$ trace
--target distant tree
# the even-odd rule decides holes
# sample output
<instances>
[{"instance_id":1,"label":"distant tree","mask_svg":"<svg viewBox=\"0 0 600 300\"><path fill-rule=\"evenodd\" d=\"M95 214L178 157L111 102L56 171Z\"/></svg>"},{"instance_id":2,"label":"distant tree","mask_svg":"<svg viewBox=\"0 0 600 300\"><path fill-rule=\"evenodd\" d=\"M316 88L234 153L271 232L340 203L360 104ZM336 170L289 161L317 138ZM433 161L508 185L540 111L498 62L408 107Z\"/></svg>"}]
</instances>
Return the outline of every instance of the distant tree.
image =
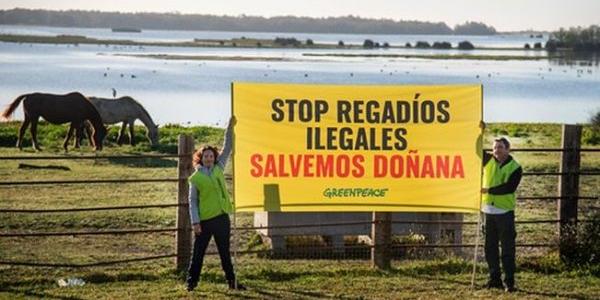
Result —
<instances>
[{"instance_id":1,"label":"distant tree","mask_svg":"<svg viewBox=\"0 0 600 300\"><path fill-rule=\"evenodd\" d=\"M600 110L598 110L590 119L590 123L595 127L599 129L600 129Z\"/></svg>"},{"instance_id":2,"label":"distant tree","mask_svg":"<svg viewBox=\"0 0 600 300\"><path fill-rule=\"evenodd\" d=\"M415 48L430 48L431 46L428 42L424 41L419 41L415 44Z\"/></svg>"},{"instance_id":3,"label":"distant tree","mask_svg":"<svg viewBox=\"0 0 600 300\"><path fill-rule=\"evenodd\" d=\"M411 46L410 42L407 42L405 45L406 48L412 48L412 44Z\"/></svg>"},{"instance_id":4,"label":"distant tree","mask_svg":"<svg viewBox=\"0 0 600 300\"><path fill-rule=\"evenodd\" d=\"M299 41L295 38L289 38L277 37L274 39L274 43L281 46L292 46L296 47L301 45L301 42ZM307 43L308 45L308 40Z\"/></svg>"},{"instance_id":5,"label":"distant tree","mask_svg":"<svg viewBox=\"0 0 600 300\"><path fill-rule=\"evenodd\" d=\"M435 49L450 49L452 48L450 43L448 42L434 42L432 46Z\"/></svg>"},{"instance_id":6,"label":"distant tree","mask_svg":"<svg viewBox=\"0 0 600 300\"><path fill-rule=\"evenodd\" d=\"M541 49L542 47L542 46L541 42L536 42L534 45L534 49Z\"/></svg>"},{"instance_id":7,"label":"distant tree","mask_svg":"<svg viewBox=\"0 0 600 300\"><path fill-rule=\"evenodd\" d=\"M600 52L600 26L596 25L593 25L586 28L581 27L571 28L567 30L560 28L560 30L552 33L549 40L546 44L546 49L553 51L559 48L571 49L575 51Z\"/></svg>"},{"instance_id":8,"label":"distant tree","mask_svg":"<svg viewBox=\"0 0 600 300\"><path fill-rule=\"evenodd\" d=\"M384 48L389 48L390 46L388 42L384 42L383 45Z\"/></svg>"},{"instance_id":9,"label":"distant tree","mask_svg":"<svg viewBox=\"0 0 600 300\"><path fill-rule=\"evenodd\" d=\"M261 46L262 48L262 43L260 42L258 42L257 41L256 46L260 48Z\"/></svg>"},{"instance_id":10,"label":"distant tree","mask_svg":"<svg viewBox=\"0 0 600 300\"><path fill-rule=\"evenodd\" d=\"M314 44L313 40L311 39L307 39L306 41L306 45L311 46L315 45Z\"/></svg>"},{"instance_id":11,"label":"distant tree","mask_svg":"<svg viewBox=\"0 0 600 300\"><path fill-rule=\"evenodd\" d=\"M530 49L531 47L529 43L526 43L524 46L525 49Z\"/></svg>"},{"instance_id":12,"label":"distant tree","mask_svg":"<svg viewBox=\"0 0 600 300\"><path fill-rule=\"evenodd\" d=\"M550 52L554 52L557 51L558 47L558 42L556 40L552 39L551 39L547 41L545 46L546 50Z\"/></svg>"},{"instance_id":13,"label":"distant tree","mask_svg":"<svg viewBox=\"0 0 600 300\"><path fill-rule=\"evenodd\" d=\"M456 25L454 29L454 34L461 35L492 35L496 34L495 28L491 26L487 26L486 24L478 22L467 22L461 25Z\"/></svg>"},{"instance_id":14,"label":"distant tree","mask_svg":"<svg viewBox=\"0 0 600 300\"><path fill-rule=\"evenodd\" d=\"M475 48L473 44L471 42L467 41L463 41L458 44L458 49L465 50L473 50Z\"/></svg>"},{"instance_id":15,"label":"distant tree","mask_svg":"<svg viewBox=\"0 0 600 300\"><path fill-rule=\"evenodd\" d=\"M375 45L373 41L369 39L365 39L367 40L364 40L363 44L363 48L367 48L369 49L374 48Z\"/></svg>"},{"instance_id":16,"label":"distant tree","mask_svg":"<svg viewBox=\"0 0 600 300\"><path fill-rule=\"evenodd\" d=\"M374 46L375 48L379 48L380 47L380 43L379 42L375 42Z\"/></svg>"},{"instance_id":17,"label":"distant tree","mask_svg":"<svg viewBox=\"0 0 600 300\"><path fill-rule=\"evenodd\" d=\"M600 145L600 110L598 110L595 114L591 116L590 120L591 128L588 128L590 129L584 127L582 134L582 142L586 144L595 145Z\"/></svg>"},{"instance_id":18,"label":"distant tree","mask_svg":"<svg viewBox=\"0 0 600 300\"><path fill-rule=\"evenodd\" d=\"M339 47L343 47L344 45L344 43L341 39L339 42L338 40L338 45Z\"/></svg>"}]
</instances>

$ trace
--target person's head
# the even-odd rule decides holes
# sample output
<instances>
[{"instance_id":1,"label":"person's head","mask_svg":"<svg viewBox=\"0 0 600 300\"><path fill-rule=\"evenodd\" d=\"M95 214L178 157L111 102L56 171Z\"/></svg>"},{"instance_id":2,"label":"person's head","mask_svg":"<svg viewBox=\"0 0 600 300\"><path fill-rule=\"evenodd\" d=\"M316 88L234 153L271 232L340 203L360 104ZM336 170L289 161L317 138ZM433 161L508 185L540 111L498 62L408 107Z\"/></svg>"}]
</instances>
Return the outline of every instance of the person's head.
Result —
<instances>
[{"instance_id":1,"label":"person's head","mask_svg":"<svg viewBox=\"0 0 600 300\"><path fill-rule=\"evenodd\" d=\"M216 148L211 146L205 146L195 151L193 155L193 164L195 167L200 166L212 167L217 159L218 157L218 152Z\"/></svg>"},{"instance_id":2,"label":"person's head","mask_svg":"<svg viewBox=\"0 0 600 300\"><path fill-rule=\"evenodd\" d=\"M510 143L506 138L502 137L494 140L493 145L493 155L497 160L502 161L503 161L508 157L510 149Z\"/></svg>"}]
</instances>

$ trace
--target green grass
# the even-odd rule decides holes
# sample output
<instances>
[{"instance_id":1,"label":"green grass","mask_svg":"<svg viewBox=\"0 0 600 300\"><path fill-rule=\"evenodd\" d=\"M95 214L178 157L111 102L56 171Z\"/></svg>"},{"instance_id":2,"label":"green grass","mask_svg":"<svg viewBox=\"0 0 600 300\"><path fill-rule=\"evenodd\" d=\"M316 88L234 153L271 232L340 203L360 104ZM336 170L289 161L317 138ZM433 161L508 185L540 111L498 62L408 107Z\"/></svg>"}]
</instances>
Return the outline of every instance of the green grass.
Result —
<instances>
[{"instance_id":1,"label":"green grass","mask_svg":"<svg viewBox=\"0 0 600 300\"><path fill-rule=\"evenodd\" d=\"M409 257L394 259L392 271L378 271L370 268L367 255L346 253L347 259L270 259L255 255L243 255L238 258L238 276L250 289L244 293L227 291L217 255L208 256L200 286L191 296L198 298L278 299L283 298L320 299L324 298L351 299L439 298L444 299L481 298L532 299L549 298L600 298L600 266L567 267L558 259L554 248L518 249L517 283L521 291L513 295L481 289L486 278L484 261L479 259L476 290L470 289L471 249L465 249L465 256L448 258L448 251L415 252ZM44 298L77 299L169 299L190 297L184 289L184 277L174 270L174 259L162 259L154 261L95 268L60 269L0 266L0 299ZM81 236L0 238L0 260L63 263L89 263L175 253L175 233L168 232L109 236ZM41 209L177 203L177 187L175 183L11 186L0 186L0 208L25 209ZM16 161L0 160L0 181L112 178L177 178L176 161L172 159L116 160L99 159L95 160ZM86 231L124 229L170 228L176 226L176 208L154 209L36 214L0 213L0 232L27 232ZM160 146L152 148L144 138L142 128L135 128L138 145L117 147L115 143L118 128L112 126L103 154L176 153L177 134L193 134L197 145L204 144L222 145L223 129L170 125L161 127ZM508 135L516 148L535 147L559 147L561 131L557 124L488 124L484 141L488 146L496 135ZM34 152L29 146L20 152L14 148L18 123L0 123L0 156L31 155L62 155L62 141L67 126L39 125L39 136L43 152ZM547 243L556 241L556 224L528 224L518 226L517 242L522 243ZM516 220L556 219L556 204L551 201L519 201ZM558 171L559 154L514 152L514 156L521 162L526 171ZM525 177L519 191L520 196L544 196L556 194L557 176ZM253 230L239 233L239 249L266 249ZM581 178L581 195L597 196L600 192L600 177ZM600 154L587 152L582 158L582 169L600 171ZM59 278L81 277L88 283L82 287L59 288L57 284ZM237 215L238 226L253 226L252 213L241 213ZM474 242L476 226L464 226L463 243ZM40 166L55 165L69 169L19 169L19 162ZM579 204L582 217L599 204L582 200ZM81 149L70 151L68 155L89 155L94 152L86 144ZM307 246L318 242L305 239L294 242ZM465 220L475 220L475 215L465 215ZM320 258L326 257L317 253L313 257ZM216 251L212 244L209 251Z\"/></svg>"}]
</instances>

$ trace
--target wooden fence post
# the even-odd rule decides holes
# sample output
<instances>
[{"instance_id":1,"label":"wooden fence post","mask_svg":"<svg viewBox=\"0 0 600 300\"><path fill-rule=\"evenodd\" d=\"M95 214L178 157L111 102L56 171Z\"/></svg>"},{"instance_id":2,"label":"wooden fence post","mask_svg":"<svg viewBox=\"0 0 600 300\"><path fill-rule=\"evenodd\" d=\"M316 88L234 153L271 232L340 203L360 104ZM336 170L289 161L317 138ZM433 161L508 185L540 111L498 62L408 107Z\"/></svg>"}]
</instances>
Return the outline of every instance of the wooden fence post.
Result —
<instances>
[{"instance_id":1,"label":"wooden fence post","mask_svg":"<svg viewBox=\"0 0 600 300\"><path fill-rule=\"evenodd\" d=\"M191 255L191 225L188 206L188 193L189 189L187 179L193 173L192 156L194 149L194 141L192 137L188 135L178 135L178 155L180 155L178 162L178 202L179 206L177 210L177 222L176 245L177 256L176 261L176 267L178 271L184 271L187 269Z\"/></svg>"},{"instance_id":2,"label":"wooden fence post","mask_svg":"<svg viewBox=\"0 0 600 300\"><path fill-rule=\"evenodd\" d=\"M391 253L390 254L391 242L391 212L373 212L372 236L373 246L371 253L371 261L372 267L384 270L390 269Z\"/></svg>"},{"instance_id":3,"label":"wooden fence post","mask_svg":"<svg viewBox=\"0 0 600 300\"><path fill-rule=\"evenodd\" d=\"M563 125L562 143L561 147L566 150L562 152L561 157L560 172L565 174L561 175L559 179L558 190L558 196L561 197L558 201L558 217L560 220L559 229L560 257L569 257L572 253L576 239L576 231L578 207L579 187L580 155L579 151L582 129L581 125Z\"/></svg>"}]
</instances>

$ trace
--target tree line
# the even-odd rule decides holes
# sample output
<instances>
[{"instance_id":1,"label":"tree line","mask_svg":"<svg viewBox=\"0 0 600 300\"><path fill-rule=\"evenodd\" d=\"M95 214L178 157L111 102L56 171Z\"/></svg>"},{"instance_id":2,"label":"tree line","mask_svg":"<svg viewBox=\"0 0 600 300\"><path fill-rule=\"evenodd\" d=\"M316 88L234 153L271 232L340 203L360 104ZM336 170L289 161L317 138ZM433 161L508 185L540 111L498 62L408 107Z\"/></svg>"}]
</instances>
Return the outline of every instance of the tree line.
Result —
<instances>
[{"instance_id":1,"label":"tree line","mask_svg":"<svg viewBox=\"0 0 600 300\"><path fill-rule=\"evenodd\" d=\"M571 49L575 51L589 51L600 52L600 26L596 25L593 25L586 28L582 27L573 27L568 29L560 28L560 30L553 32L550 39L546 44L546 50L554 51L562 48Z\"/></svg>"},{"instance_id":2,"label":"tree line","mask_svg":"<svg viewBox=\"0 0 600 300\"><path fill-rule=\"evenodd\" d=\"M272 17L268 18L257 16L225 16L194 14L164 13L131 13L109 12L74 10L60 11L21 9L17 8L8 10L0 10L0 24L8 24L96 28L131 28L169 30L194 30L272 32L343 33L378 34L454 34L477 35L491 35L497 33L494 28L478 22L468 22L451 28L443 22L430 22L381 19L370 19L353 16L318 18L287 16Z\"/></svg>"}]
</instances>

